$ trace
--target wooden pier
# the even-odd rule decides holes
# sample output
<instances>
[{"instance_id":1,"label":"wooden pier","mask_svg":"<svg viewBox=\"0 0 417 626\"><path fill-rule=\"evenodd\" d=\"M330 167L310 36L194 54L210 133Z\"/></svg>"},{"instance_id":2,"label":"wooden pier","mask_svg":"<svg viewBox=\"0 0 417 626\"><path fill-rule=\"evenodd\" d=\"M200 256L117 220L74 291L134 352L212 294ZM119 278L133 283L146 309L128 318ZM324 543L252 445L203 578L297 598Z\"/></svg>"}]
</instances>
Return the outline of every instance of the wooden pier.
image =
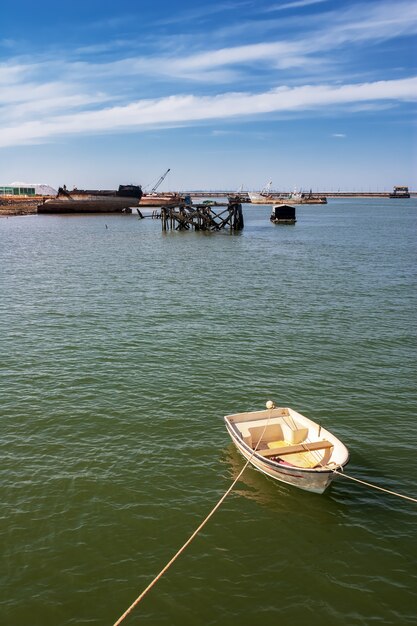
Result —
<instances>
[{"instance_id":1,"label":"wooden pier","mask_svg":"<svg viewBox=\"0 0 417 626\"><path fill-rule=\"evenodd\" d=\"M243 229L244 225L243 213L241 204L237 198L229 198L229 202L225 203L209 202L210 203L194 204L184 202L175 206L169 206L161 207L160 211L160 215L163 231L173 230L182 231L186 230L205 231L213 232L227 229L233 232L235 232Z\"/></svg>"}]
</instances>

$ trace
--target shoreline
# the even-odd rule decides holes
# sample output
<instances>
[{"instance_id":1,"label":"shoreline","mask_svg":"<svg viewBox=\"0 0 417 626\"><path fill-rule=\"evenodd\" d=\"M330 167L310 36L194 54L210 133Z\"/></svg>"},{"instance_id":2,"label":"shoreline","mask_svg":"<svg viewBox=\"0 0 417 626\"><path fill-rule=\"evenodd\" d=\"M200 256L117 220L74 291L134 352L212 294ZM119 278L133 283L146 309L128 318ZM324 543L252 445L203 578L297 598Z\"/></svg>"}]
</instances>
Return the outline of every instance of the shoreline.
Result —
<instances>
[{"instance_id":1,"label":"shoreline","mask_svg":"<svg viewBox=\"0 0 417 626\"><path fill-rule=\"evenodd\" d=\"M0 217L2 217L37 214L37 208L39 204L41 204L46 196L37 196L33 198L0 198Z\"/></svg>"},{"instance_id":2,"label":"shoreline","mask_svg":"<svg viewBox=\"0 0 417 626\"><path fill-rule=\"evenodd\" d=\"M25 204L15 206L6 206L0 205L0 217L18 216L27 215L37 215L37 205L33 207L34 206L29 206Z\"/></svg>"},{"instance_id":3,"label":"shoreline","mask_svg":"<svg viewBox=\"0 0 417 626\"><path fill-rule=\"evenodd\" d=\"M23 199L19 198L14 198L0 199L0 217L35 215L38 215L38 205L42 204L48 196L39 196L35 198L27 198ZM327 197L334 199L340 198L342 199L358 197L373 199L389 198L389 196L375 196L365 196L365 194L358 196L336 195L329 194ZM243 204L247 204L250 206L261 206L254 203L247 203L243 202ZM411 199L415 198L417 194L412 193ZM302 203L296 206L301 206L305 203ZM209 191L207 195L211 195ZM99 210L97 213L101 213ZM104 210L102 213L106 213Z\"/></svg>"}]
</instances>

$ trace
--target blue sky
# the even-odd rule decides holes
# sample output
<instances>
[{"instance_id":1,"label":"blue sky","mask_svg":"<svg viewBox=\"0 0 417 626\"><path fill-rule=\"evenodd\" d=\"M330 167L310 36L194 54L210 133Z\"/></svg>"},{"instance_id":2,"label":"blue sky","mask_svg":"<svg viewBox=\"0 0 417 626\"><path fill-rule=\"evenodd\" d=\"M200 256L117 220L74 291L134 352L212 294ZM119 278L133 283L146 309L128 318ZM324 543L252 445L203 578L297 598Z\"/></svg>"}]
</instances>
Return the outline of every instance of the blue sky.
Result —
<instances>
[{"instance_id":1,"label":"blue sky","mask_svg":"<svg viewBox=\"0 0 417 626\"><path fill-rule=\"evenodd\" d=\"M275 189L354 190L384 190L401 183L417 189L416 105L417 93L417 3L413 0L364 0L360 2L336 0L229 0L205 2L192 1L74 0L69 2L2 0L0 50L0 184L20 181L93 188L109 188L128 182L151 186L168 167L172 169L160 189L260 189L271 179Z\"/></svg>"}]
</instances>

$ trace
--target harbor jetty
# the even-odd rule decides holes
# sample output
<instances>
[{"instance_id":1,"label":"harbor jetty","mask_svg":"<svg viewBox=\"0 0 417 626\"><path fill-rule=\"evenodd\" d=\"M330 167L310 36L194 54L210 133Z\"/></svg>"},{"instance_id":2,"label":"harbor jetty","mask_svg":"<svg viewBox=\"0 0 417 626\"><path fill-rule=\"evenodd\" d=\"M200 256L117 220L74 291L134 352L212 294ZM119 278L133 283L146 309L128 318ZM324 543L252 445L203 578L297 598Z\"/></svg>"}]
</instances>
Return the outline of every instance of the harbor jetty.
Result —
<instances>
[{"instance_id":1,"label":"harbor jetty","mask_svg":"<svg viewBox=\"0 0 417 626\"><path fill-rule=\"evenodd\" d=\"M312 194L314 198L373 198L377 199L380 198L417 197L417 191L408 191L408 188L399 187L395 187L393 192L385 191L316 191ZM238 196L242 203L251 203L250 195L254 192L247 191L236 192L225 190L212 190L208 191L200 190L182 192L195 198L221 198L233 195ZM270 194L276 201L280 200L285 202L284 198L289 198L293 193L289 191L277 191ZM397 189L407 189L408 196L402 193L395 192ZM303 204L316 204L316 202L303 202ZM308 198L309 192L304 195ZM319 205L324 202L318 202Z\"/></svg>"}]
</instances>

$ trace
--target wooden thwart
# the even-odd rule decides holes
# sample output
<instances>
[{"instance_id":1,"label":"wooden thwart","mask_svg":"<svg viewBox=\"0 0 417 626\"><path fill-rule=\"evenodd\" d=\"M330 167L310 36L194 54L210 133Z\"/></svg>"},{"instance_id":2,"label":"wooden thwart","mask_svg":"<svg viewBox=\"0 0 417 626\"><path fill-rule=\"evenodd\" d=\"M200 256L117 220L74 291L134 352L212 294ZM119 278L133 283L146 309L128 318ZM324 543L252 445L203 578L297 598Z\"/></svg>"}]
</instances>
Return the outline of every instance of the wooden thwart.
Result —
<instances>
[{"instance_id":1,"label":"wooden thwart","mask_svg":"<svg viewBox=\"0 0 417 626\"><path fill-rule=\"evenodd\" d=\"M312 442L308 442L289 446L279 447L271 449L265 450L258 450L257 454L264 457L279 456L298 453L303 452L308 452L318 450L327 449L333 447L333 445L330 441L322 440L324 441Z\"/></svg>"}]
</instances>

